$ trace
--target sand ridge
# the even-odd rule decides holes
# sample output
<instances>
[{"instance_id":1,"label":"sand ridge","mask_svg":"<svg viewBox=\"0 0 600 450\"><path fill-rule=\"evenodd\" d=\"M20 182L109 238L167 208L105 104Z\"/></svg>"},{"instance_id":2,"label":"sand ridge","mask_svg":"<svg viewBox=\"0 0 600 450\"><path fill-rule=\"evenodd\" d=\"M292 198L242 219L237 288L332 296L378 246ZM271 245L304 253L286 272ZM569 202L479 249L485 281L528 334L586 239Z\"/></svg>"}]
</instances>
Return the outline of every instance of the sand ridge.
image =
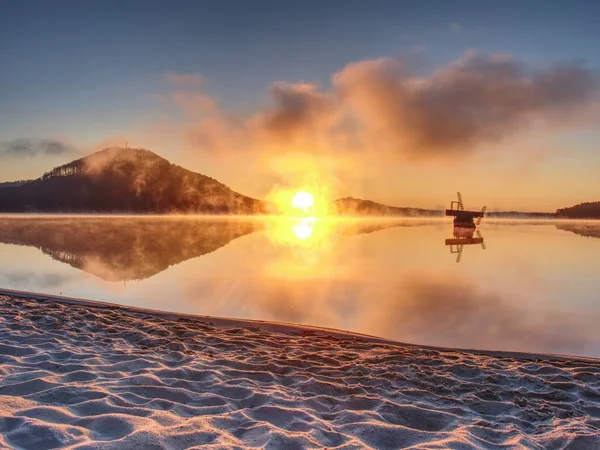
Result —
<instances>
[{"instance_id":1,"label":"sand ridge","mask_svg":"<svg viewBox=\"0 0 600 450\"><path fill-rule=\"evenodd\" d=\"M600 361L588 360L529 359L394 344L314 329L291 328L285 333L265 329L250 322L224 328L195 317L172 317L124 308L105 308L0 294L0 445L10 448L179 449L206 446L216 448L324 448L600 448Z\"/></svg>"}]
</instances>

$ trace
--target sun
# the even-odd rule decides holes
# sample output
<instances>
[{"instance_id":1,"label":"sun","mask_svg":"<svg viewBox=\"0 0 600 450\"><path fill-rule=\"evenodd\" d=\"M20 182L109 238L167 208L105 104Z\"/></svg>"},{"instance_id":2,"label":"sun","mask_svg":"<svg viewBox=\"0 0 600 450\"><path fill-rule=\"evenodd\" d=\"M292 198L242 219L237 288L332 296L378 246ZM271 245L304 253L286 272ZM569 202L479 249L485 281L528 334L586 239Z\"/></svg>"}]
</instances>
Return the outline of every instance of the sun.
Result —
<instances>
[{"instance_id":1,"label":"sun","mask_svg":"<svg viewBox=\"0 0 600 450\"><path fill-rule=\"evenodd\" d=\"M305 191L298 191L294 196L292 200L292 205L293 207L301 210L305 213L309 213L312 208L314 208L314 199L313 195Z\"/></svg>"},{"instance_id":2,"label":"sun","mask_svg":"<svg viewBox=\"0 0 600 450\"><path fill-rule=\"evenodd\" d=\"M277 187L267 194L266 199L269 206L269 212L278 215L294 218L323 218L329 216L330 201L330 197L325 186L311 185L297 185L293 188Z\"/></svg>"}]
</instances>

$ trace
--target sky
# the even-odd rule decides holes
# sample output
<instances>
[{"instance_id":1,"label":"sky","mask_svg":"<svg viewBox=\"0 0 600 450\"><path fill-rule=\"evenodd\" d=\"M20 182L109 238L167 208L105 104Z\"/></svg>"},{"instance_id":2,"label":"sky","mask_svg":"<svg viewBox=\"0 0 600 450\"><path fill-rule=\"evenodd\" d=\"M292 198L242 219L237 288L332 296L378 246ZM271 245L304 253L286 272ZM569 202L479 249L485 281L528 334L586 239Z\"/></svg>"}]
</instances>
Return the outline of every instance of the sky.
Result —
<instances>
[{"instance_id":1,"label":"sky","mask_svg":"<svg viewBox=\"0 0 600 450\"><path fill-rule=\"evenodd\" d=\"M467 207L486 204L490 209L548 211L582 202L600 200L600 121L599 82L600 3L592 1L301 1L60 1L24 1L2 3L0 32L0 181L34 178L53 167L114 144L146 148L182 166L210 176L247 195L263 199L276 187L312 186L334 197L355 196L394 205L431 208L445 206L461 190Z\"/></svg>"}]
</instances>

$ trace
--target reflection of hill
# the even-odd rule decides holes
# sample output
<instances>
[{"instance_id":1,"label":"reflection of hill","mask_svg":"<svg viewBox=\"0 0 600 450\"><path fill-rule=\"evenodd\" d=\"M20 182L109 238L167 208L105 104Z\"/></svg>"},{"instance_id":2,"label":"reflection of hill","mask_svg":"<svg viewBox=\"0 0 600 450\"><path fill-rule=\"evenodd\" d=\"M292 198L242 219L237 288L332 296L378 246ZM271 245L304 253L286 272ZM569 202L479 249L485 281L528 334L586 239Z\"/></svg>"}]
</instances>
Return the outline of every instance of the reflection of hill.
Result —
<instances>
[{"instance_id":1,"label":"reflection of hill","mask_svg":"<svg viewBox=\"0 0 600 450\"><path fill-rule=\"evenodd\" d=\"M368 200L360 199L349 197L337 199L333 203L333 209L339 216L353 216L357 217L364 216L384 217L391 216L411 217L426 216L430 216L434 217L443 216L443 211L422 209L420 208L400 207L390 206Z\"/></svg>"},{"instance_id":2,"label":"reflection of hill","mask_svg":"<svg viewBox=\"0 0 600 450\"><path fill-rule=\"evenodd\" d=\"M147 278L183 261L213 252L233 240L262 228L260 222L240 219L231 221L212 219L125 218L38 218L26 220L20 219L0 218L0 242L4 243L37 247L54 259L60 261L109 281L135 280Z\"/></svg>"},{"instance_id":3,"label":"reflection of hill","mask_svg":"<svg viewBox=\"0 0 600 450\"><path fill-rule=\"evenodd\" d=\"M265 224L273 220L289 232L295 243L300 242L299 238L292 233L296 220L274 218L267 221L247 218L180 218L156 217L95 217L91 216L71 217L39 217L17 218L0 217L0 243L36 247L57 261L64 263L108 281L140 280L151 277L173 265L213 252L233 240L265 228ZM398 227L412 227L443 223L435 220L380 220L363 219L317 222L315 234L324 230L326 240L333 234L351 236ZM273 232L272 226L267 232Z\"/></svg>"},{"instance_id":4,"label":"reflection of hill","mask_svg":"<svg viewBox=\"0 0 600 450\"><path fill-rule=\"evenodd\" d=\"M346 235L353 235L366 234L392 228L403 227L415 227L438 224L443 224L438 220L431 219L427 220L387 220L375 221L370 219L366 220L358 220L346 221L340 221L337 225L336 230L337 234Z\"/></svg>"},{"instance_id":5,"label":"reflection of hill","mask_svg":"<svg viewBox=\"0 0 600 450\"><path fill-rule=\"evenodd\" d=\"M558 223L554 226L558 229L571 232L582 236L600 238L600 223L587 223Z\"/></svg>"}]
</instances>

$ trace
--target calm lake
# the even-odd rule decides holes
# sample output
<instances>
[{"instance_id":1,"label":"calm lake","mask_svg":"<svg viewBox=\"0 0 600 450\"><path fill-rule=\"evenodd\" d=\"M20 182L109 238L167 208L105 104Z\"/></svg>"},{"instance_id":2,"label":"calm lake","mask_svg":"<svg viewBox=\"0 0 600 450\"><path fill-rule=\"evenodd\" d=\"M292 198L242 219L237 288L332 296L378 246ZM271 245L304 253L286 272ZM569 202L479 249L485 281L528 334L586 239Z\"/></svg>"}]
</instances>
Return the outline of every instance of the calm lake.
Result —
<instances>
[{"instance_id":1,"label":"calm lake","mask_svg":"<svg viewBox=\"0 0 600 450\"><path fill-rule=\"evenodd\" d=\"M123 217L0 216L0 287L101 300L121 304L197 314L300 323L349 330L416 344L454 347L554 353L600 357L600 224L592 222L517 221L483 220L480 234L455 237L451 220L439 219L326 220L290 219Z\"/></svg>"}]
</instances>

